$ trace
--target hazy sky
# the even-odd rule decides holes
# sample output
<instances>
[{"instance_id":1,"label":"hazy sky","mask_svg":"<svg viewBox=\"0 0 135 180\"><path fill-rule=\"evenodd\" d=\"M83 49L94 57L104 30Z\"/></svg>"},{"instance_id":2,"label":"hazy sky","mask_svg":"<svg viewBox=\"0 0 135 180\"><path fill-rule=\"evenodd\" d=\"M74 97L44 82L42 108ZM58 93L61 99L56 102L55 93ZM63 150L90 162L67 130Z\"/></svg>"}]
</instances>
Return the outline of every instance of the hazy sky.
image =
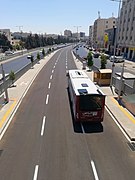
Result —
<instances>
[{"instance_id":1,"label":"hazy sky","mask_svg":"<svg viewBox=\"0 0 135 180\"><path fill-rule=\"evenodd\" d=\"M118 2L114 2L110 0L82 0L84 1L76 0L0 0L0 29L10 28L12 32L19 31L19 26L24 26L20 29L25 32L40 33L52 33L59 34L63 33L65 29L69 29L73 32L76 32L77 30L76 26L80 26L79 31L85 32L88 36L88 29L89 25L93 25L94 20L98 18L98 12L99 10L102 18L107 18L113 16L111 15L117 16L118 6Z\"/></svg>"}]
</instances>

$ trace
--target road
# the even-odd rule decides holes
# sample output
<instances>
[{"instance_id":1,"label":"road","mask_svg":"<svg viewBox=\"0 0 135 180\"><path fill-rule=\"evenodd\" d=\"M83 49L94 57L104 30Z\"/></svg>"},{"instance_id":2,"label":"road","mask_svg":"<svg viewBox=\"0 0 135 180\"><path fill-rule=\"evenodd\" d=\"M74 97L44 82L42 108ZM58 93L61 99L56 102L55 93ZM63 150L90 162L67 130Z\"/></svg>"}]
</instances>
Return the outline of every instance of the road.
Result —
<instances>
[{"instance_id":1,"label":"road","mask_svg":"<svg viewBox=\"0 0 135 180\"><path fill-rule=\"evenodd\" d=\"M0 179L4 180L83 180L127 180L134 179L135 157L135 152L131 151L125 138L111 117L106 110L103 124L92 125L90 124L83 124L77 125L72 122L72 112L70 108L70 104L67 89L67 83L66 70L76 68L71 52L71 48L64 48L55 54L40 72L22 102L9 127L6 133L0 143Z\"/></svg>"},{"instance_id":2,"label":"road","mask_svg":"<svg viewBox=\"0 0 135 180\"><path fill-rule=\"evenodd\" d=\"M4 70L6 74L8 74L12 71L11 70L15 72L16 72L21 69L25 66L31 63L30 59L27 59L28 54L24 55L20 55L22 56L12 58L12 57L9 59L2 61L1 62L3 65ZM37 53L38 52L40 51L38 50L36 50L32 52L29 52L30 55L31 53L34 57L34 59L36 59ZM55 49L60 48L66 46L62 44L63 45L56 45L52 47ZM49 46L44 48L46 53L47 53ZM2 71L0 67L0 74L2 74ZM43 54L41 53L40 53L41 55Z\"/></svg>"}]
</instances>

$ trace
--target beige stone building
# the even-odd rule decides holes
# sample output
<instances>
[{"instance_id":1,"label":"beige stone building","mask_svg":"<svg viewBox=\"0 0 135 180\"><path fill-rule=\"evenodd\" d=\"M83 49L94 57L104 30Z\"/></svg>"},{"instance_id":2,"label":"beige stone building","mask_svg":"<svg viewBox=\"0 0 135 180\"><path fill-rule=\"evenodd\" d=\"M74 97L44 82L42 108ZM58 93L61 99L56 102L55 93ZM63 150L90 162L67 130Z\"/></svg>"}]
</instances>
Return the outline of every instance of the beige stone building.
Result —
<instances>
[{"instance_id":1,"label":"beige stone building","mask_svg":"<svg viewBox=\"0 0 135 180\"><path fill-rule=\"evenodd\" d=\"M103 18L105 19L97 18L99 19L95 20L94 24L93 33L93 43L95 48L104 48L105 46L105 37L106 33L105 31L112 28L116 26L116 21L118 20L114 17L110 17L112 18Z\"/></svg>"},{"instance_id":2,"label":"beige stone building","mask_svg":"<svg viewBox=\"0 0 135 180\"><path fill-rule=\"evenodd\" d=\"M120 17L118 24L118 46L121 54L122 52L126 58L130 59L135 61L135 0L125 0L127 1L123 1L121 10Z\"/></svg>"},{"instance_id":3,"label":"beige stone building","mask_svg":"<svg viewBox=\"0 0 135 180\"><path fill-rule=\"evenodd\" d=\"M10 42L11 46L12 45L13 39L12 32L11 34L10 29L0 29L0 33L5 34L5 35Z\"/></svg>"}]
</instances>

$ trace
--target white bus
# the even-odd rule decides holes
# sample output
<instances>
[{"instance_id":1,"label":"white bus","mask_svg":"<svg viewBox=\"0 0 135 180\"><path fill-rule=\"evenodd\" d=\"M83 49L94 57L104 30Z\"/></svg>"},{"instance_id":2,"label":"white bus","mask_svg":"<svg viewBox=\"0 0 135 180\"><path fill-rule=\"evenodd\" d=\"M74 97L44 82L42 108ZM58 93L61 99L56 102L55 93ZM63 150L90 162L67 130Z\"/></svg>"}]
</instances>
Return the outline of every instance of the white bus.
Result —
<instances>
[{"instance_id":1,"label":"white bus","mask_svg":"<svg viewBox=\"0 0 135 180\"><path fill-rule=\"evenodd\" d=\"M75 69L77 70L69 70L68 73L68 88L70 96L73 112L74 116L74 120L77 122L89 121L92 122L101 122L103 121L104 113L105 100L105 96L96 86L89 78L83 70L79 70Z\"/></svg>"}]
</instances>

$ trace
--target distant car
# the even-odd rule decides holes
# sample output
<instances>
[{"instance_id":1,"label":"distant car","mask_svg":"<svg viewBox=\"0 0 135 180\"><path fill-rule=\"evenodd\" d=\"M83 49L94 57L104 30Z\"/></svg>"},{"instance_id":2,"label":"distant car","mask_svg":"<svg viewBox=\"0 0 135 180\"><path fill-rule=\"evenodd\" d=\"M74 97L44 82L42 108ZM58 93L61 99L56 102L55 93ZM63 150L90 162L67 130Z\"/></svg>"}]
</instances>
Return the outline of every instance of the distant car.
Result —
<instances>
[{"instance_id":1,"label":"distant car","mask_svg":"<svg viewBox=\"0 0 135 180\"><path fill-rule=\"evenodd\" d=\"M112 56L111 55L110 60L112 63L113 61L117 63L122 62L124 62L123 56Z\"/></svg>"},{"instance_id":2,"label":"distant car","mask_svg":"<svg viewBox=\"0 0 135 180\"><path fill-rule=\"evenodd\" d=\"M31 55L29 55L28 54L27 59L31 59Z\"/></svg>"},{"instance_id":3,"label":"distant car","mask_svg":"<svg viewBox=\"0 0 135 180\"><path fill-rule=\"evenodd\" d=\"M5 55L13 55L15 53L12 51L5 51Z\"/></svg>"}]
</instances>

